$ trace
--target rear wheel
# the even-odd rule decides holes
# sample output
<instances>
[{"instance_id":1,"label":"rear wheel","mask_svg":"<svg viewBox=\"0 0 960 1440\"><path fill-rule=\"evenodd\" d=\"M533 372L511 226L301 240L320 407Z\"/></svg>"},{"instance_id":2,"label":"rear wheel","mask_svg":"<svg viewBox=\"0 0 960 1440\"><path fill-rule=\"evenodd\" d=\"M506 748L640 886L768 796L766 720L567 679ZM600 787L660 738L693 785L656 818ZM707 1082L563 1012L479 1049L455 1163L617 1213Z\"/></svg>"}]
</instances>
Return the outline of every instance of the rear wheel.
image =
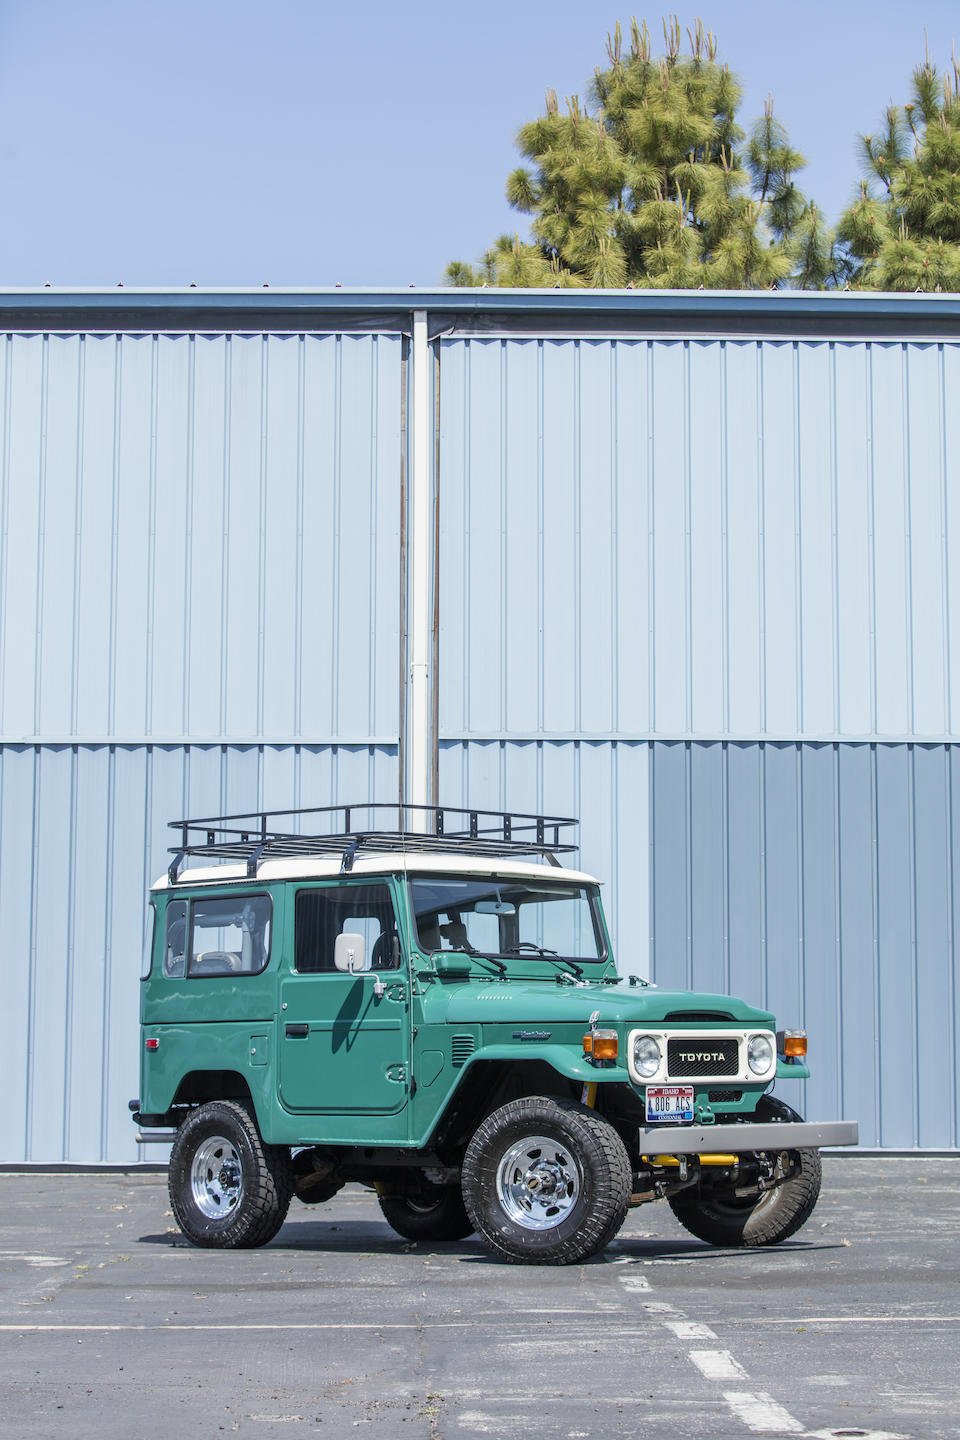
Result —
<instances>
[{"instance_id":1,"label":"rear wheel","mask_svg":"<svg viewBox=\"0 0 960 1440\"><path fill-rule=\"evenodd\" d=\"M397 1233L410 1241L453 1241L462 1239L474 1232L474 1226L465 1208L459 1184L435 1185L424 1179L415 1189L402 1193L379 1193L378 1197L381 1210L386 1220Z\"/></svg>"},{"instance_id":2,"label":"rear wheel","mask_svg":"<svg viewBox=\"0 0 960 1440\"><path fill-rule=\"evenodd\" d=\"M545 1097L531 1097L507 1103L484 1120L469 1143L463 1164L462 1183L466 1209L477 1231L500 1257L516 1263L549 1264L577 1263L602 1250L621 1228L628 1208L632 1177L628 1155L618 1133L594 1111L571 1102Z\"/></svg>"},{"instance_id":3,"label":"rear wheel","mask_svg":"<svg viewBox=\"0 0 960 1440\"><path fill-rule=\"evenodd\" d=\"M710 1244L725 1247L758 1247L778 1244L790 1237L806 1223L816 1205L821 1185L822 1170L819 1152L815 1149L789 1150L789 1124L802 1119L793 1109L775 1097L763 1097L757 1108L757 1121L784 1124L784 1146L774 1157L782 1170L795 1172L772 1188L744 1196L735 1194L736 1185L729 1183L715 1183L707 1172L698 1187L682 1191L668 1201L674 1215L689 1232Z\"/></svg>"},{"instance_id":4,"label":"rear wheel","mask_svg":"<svg viewBox=\"0 0 960 1440\"><path fill-rule=\"evenodd\" d=\"M179 1128L173 1146L167 1175L171 1207L182 1232L196 1245L209 1248L253 1248L267 1243L279 1230L287 1214L292 1190L289 1154L285 1149L264 1145L250 1112L234 1101L214 1101L195 1108Z\"/></svg>"}]
</instances>

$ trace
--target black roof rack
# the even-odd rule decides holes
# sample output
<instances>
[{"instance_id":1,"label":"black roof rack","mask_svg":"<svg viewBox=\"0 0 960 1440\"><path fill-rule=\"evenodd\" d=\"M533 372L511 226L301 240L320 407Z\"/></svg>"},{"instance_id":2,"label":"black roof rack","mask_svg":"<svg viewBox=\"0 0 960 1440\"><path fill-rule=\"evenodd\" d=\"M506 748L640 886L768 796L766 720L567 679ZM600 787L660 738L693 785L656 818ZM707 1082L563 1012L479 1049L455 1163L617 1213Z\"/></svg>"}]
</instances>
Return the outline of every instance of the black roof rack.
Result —
<instances>
[{"instance_id":1,"label":"black roof rack","mask_svg":"<svg viewBox=\"0 0 960 1440\"><path fill-rule=\"evenodd\" d=\"M169 822L171 828L179 832L179 843L169 849L174 858L167 871L171 884L176 884L183 861L189 856L245 862L248 876L254 877L262 860L301 855L341 855L341 871L350 871L357 853L465 853L495 857L540 854L557 865L556 854L574 852L580 847L569 838L570 828L578 825L577 819L522 813L384 802L256 812ZM413 819L419 819L422 828L408 829ZM304 829L304 817L311 817L308 828Z\"/></svg>"}]
</instances>

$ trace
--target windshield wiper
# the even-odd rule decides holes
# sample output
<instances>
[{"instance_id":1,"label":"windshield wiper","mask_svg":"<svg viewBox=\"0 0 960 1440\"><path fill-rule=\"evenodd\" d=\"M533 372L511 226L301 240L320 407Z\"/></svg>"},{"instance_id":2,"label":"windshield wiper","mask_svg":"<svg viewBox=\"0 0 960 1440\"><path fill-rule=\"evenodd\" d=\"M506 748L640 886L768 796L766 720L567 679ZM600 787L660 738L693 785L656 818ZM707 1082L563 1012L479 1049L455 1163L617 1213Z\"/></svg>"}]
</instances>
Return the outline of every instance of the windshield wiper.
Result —
<instances>
[{"instance_id":1,"label":"windshield wiper","mask_svg":"<svg viewBox=\"0 0 960 1440\"><path fill-rule=\"evenodd\" d=\"M539 955L549 959L553 962L568 966L577 978L582 978L584 973L582 967L566 957L562 956L556 951L528 941L520 941L517 945L509 947L504 953L519 953L526 949L535 951Z\"/></svg>"},{"instance_id":2,"label":"windshield wiper","mask_svg":"<svg viewBox=\"0 0 960 1440\"><path fill-rule=\"evenodd\" d=\"M475 950L466 952L472 957L483 961L487 961L497 967L500 974L505 974L508 970L507 965L501 960L494 956Z\"/></svg>"},{"instance_id":3,"label":"windshield wiper","mask_svg":"<svg viewBox=\"0 0 960 1440\"><path fill-rule=\"evenodd\" d=\"M429 952L435 957L441 956L446 957L453 955L464 955L470 958L488 962L496 966L500 974L507 973L508 967L503 961L496 957L477 950L472 947L457 946L452 948Z\"/></svg>"}]
</instances>

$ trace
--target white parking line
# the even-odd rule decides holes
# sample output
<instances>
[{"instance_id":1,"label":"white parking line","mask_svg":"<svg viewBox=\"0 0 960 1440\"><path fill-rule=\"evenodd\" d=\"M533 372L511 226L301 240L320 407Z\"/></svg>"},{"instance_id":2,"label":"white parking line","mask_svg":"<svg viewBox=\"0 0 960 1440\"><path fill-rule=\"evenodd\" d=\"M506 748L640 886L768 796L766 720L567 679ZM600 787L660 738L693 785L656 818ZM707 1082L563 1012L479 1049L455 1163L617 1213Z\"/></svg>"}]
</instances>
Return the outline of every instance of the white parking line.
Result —
<instances>
[{"instance_id":1,"label":"white parking line","mask_svg":"<svg viewBox=\"0 0 960 1440\"><path fill-rule=\"evenodd\" d=\"M651 1291L650 1281L645 1276L639 1275L634 1276L622 1276L618 1277L621 1285L625 1290L634 1292L641 1291Z\"/></svg>"},{"instance_id":2,"label":"white parking line","mask_svg":"<svg viewBox=\"0 0 960 1440\"><path fill-rule=\"evenodd\" d=\"M804 1427L783 1407L767 1394L762 1392L724 1392L724 1399L735 1416L753 1432L777 1435L802 1433Z\"/></svg>"},{"instance_id":3,"label":"white parking line","mask_svg":"<svg viewBox=\"0 0 960 1440\"><path fill-rule=\"evenodd\" d=\"M690 1359L708 1380L748 1379L747 1373L728 1350L693 1350L688 1353Z\"/></svg>"},{"instance_id":4,"label":"white parking line","mask_svg":"<svg viewBox=\"0 0 960 1440\"><path fill-rule=\"evenodd\" d=\"M32 1267L39 1268L46 1268L63 1267L70 1264L69 1259L55 1256L14 1251L0 1251L0 1259L16 1259Z\"/></svg>"},{"instance_id":5,"label":"white parking line","mask_svg":"<svg viewBox=\"0 0 960 1440\"><path fill-rule=\"evenodd\" d=\"M715 1333L708 1325L697 1322L685 1321L663 1321L665 1327L669 1330L679 1339L718 1339Z\"/></svg>"}]
</instances>

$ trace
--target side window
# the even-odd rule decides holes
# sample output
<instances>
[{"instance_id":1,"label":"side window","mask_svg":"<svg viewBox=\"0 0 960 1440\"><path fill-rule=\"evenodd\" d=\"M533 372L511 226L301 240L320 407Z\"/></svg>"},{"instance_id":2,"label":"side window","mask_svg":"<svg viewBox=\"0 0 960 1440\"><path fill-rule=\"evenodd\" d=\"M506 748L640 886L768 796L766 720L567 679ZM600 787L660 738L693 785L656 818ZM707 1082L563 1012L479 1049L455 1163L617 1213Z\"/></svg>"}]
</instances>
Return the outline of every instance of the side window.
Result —
<instances>
[{"instance_id":1,"label":"side window","mask_svg":"<svg viewBox=\"0 0 960 1440\"><path fill-rule=\"evenodd\" d=\"M148 906L145 927L144 944L141 969L141 980L149 978L153 961L153 955L157 929L156 925L157 913L155 905L151 902Z\"/></svg>"},{"instance_id":2,"label":"side window","mask_svg":"<svg viewBox=\"0 0 960 1440\"><path fill-rule=\"evenodd\" d=\"M387 882L370 883L323 887L298 891L295 906L295 967L299 973L335 972L334 951L337 934L345 933L364 935L367 967L374 970L397 969L400 964L400 948L391 894Z\"/></svg>"},{"instance_id":3,"label":"side window","mask_svg":"<svg viewBox=\"0 0 960 1440\"><path fill-rule=\"evenodd\" d=\"M265 969L269 956L271 917L271 903L268 896L244 894L233 897L196 899L192 902L188 973L192 976L220 976L236 974L254 975Z\"/></svg>"},{"instance_id":4,"label":"side window","mask_svg":"<svg viewBox=\"0 0 960 1440\"><path fill-rule=\"evenodd\" d=\"M164 975L172 978L184 976L187 926L187 902L183 900L168 902L166 913L166 939L163 966Z\"/></svg>"}]
</instances>

